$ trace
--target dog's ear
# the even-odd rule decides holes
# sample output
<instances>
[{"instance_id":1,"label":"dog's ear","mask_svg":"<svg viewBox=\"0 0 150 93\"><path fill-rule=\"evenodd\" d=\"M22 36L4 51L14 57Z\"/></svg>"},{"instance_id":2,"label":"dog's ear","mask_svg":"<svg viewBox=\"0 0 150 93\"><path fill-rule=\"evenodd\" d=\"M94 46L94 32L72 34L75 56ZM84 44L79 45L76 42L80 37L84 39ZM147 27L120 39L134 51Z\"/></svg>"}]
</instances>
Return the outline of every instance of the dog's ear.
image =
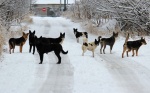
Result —
<instances>
[{"instance_id":1,"label":"dog's ear","mask_svg":"<svg viewBox=\"0 0 150 93\"><path fill-rule=\"evenodd\" d=\"M37 36L35 36L35 39L37 39Z\"/></svg>"},{"instance_id":2,"label":"dog's ear","mask_svg":"<svg viewBox=\"0 0 150 93\"><path fill-rule=\"evenodd\" d=\"M43 36L39 37L42 38L42 37Z\"/></svg>"},{"instance_id":3,"label":"dog's ear","mask_svg":"<svg viewBox=\"0 0 150 93\"><path fill-rule=\"evenodd\" d=\"M62 36L62 33L60 31L60 36Z\"/></svg>"},{"instance_id":4,"label":"dog's ear","mask_svg":"<svg viewBox=\"0 0 150 93\"><path fill-rule=\"evenodd\" d=\"M115 34L114 30L113 32L113 36Z\"/></svg>"},{"instance_id":5,"label":"dog's ear","mask_svg":"<svg viewBox=\"0 0 150 93\"><path fill-rule=\"evenodd\" d=\"M63 36L65 36L65 32L64 31Z\"/></svg>"},{"instance_id":6,"label":"dog's ear","mask_svg":"<svg viewBox=\"0 0 150 93\"><path fill-rule=\"evenodd\" d=\"M22 31L23 35L25 35L24 31L23 33Z\"/></svg>"},{"instance_id":7,"label":"dog's ear","mask_svg":"<svg viewBox=\"0 0 150 93\"><path fill-rule=\"evenodd\" d=\"M30 35L31 34L31 30L29 30Z\"/></svg>"},{"instance_id":8,"label":"dog's ear","mask_svg":"<svg viewBox=\"0 0 150 93\"><path fill-rule=\"evenodd\" d=\"M118 36L119 32L118 33L117 31L116 36Z\"/></svg>"},{"instance_id":9,"label":"dog's ear","mask_svg":"<svg viewBox=\"0 0 150 93\"><path fill-rule=\"evenodd\" d=\"M102 38L102 36L98 36L98 39Z\"/></svg>"},{"instance_id":10,"label":"dog's ear","mask_svg":"<svg viewBox=\"0 0 150 93\"><path fill-rule=\"evenodd\" d=\"M77 28L73 28L74 31L77 31Z\"/></svg>"},{"instance_id":11,"label":"dog's ear","mask_svg":"<svg viewBox=\"0 0 150 93\"><path fill-rule=\"evenodd\" d=\"M140 38L143 39L143 37Z\"/></svg>"},{"instance_id":12,"label":"dog's ear","mask_svg":"<svg viewBox=\"0 0 150 93\"><path fill-rule=\"evenodd\" d=\"M141 40L146 38L141 37Z\"/></svg>"},{"instance_id":13,"label":"dog's ear","mask_svg":"<svg viewBox=\"0 0 150 93\"><path fill-rule=\"evenodd\" d=\"M34 29L33 34L35 34L35 30Z\"/></svg>"},{"instance_id":14,"label":"dog's ear","mask_svg":"<svg viewBox=\"0 0 150 93\"><path fill-rule=\"evenodd\" d=\"M96 42L97 42L96 38L95 41Z\"/></svg>"},{"instance_id":15,"label":"dog's ear","mask_svg":"<svg viewBox=\"0 0 150 93\"><path fill-rule=\"evenodd\" d=\"M120 32L115 33L118 35L119 33Z\"/></svg>"}]
</instances>

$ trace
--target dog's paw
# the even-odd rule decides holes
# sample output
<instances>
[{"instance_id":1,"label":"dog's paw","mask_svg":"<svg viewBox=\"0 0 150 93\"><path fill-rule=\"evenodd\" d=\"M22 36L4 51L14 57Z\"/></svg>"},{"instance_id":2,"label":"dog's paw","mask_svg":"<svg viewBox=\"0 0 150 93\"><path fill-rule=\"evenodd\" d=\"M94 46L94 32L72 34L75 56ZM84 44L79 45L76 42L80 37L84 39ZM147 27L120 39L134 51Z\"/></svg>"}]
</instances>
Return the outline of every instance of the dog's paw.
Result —
<instances>
[{"instance_id":1,"label":"dog's paw","mask_svg":"<svg viewBox=\"0 0 150 93\"><path fill-rule=\"evenodd\" d=\"M57 62L57 64L61 64L61 62Z\"/></svg>"},{"instance_id":2,"label":"dog's paw","mask_svg":"<svg viewBox=\"0 0 150 93\"><path fill-rule=\"evenodd\" d=\"M42 64L42 62L38 63L41 64Z\"/></svg>"}]
</instances>

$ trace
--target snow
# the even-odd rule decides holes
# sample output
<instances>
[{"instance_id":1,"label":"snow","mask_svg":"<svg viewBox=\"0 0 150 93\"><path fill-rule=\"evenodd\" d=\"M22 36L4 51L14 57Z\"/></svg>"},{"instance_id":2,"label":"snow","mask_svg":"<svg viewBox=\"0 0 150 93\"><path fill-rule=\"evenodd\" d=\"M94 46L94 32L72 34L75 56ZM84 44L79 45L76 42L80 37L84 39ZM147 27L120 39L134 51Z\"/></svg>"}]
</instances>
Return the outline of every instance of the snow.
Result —
<instances>
[{"instance_id":1,"label":"snow","mask_svg":"<svg viewBox=\"0 0 150 93\"><path fill-rule=\"evenodd\" d=\"M105 31L112 30L114 31L116 23L117 23L115 19L109 20L106 19L107 22L100 27L101 31Z\"/></svg>"},{"instance_id":2,"label":"snow","mask_svg":"<svg viewBox=\"0 0 150 93\"><path fill-rule=\"evenodd\" d=\"M150 38L145 36L148 45L143 45L139 50L139 56L132 57L130 52L128 57L121 58L122 51L122 47L125 39L120 34L116 41L111 54L109 52L109 46L106 47L106 54L100 54L99 50L100 46L97 47L95 51L95 58L92 57L92 53L88 50L82 57L82 50L81 48L82 44L82 40L80 37L80 41L81 42L77 43L73 32L73 28L77 28L81 31L85 31L79 23L75 23L68 19L60 17L55 18L49 17L33 17L33 24L28 25L28 30L24 32L28 32L30 30L35 30L38 37L42 36L49 37L58 37L61 31L66 33L66 37L62 45L64 50L68 50L69 51L67 55L61 54L62 58L62 64L56 64L57 58L53 52L47 53L49 54L44 54L43 64L38 64L40 61L37 51L36 50L35 54L29 53L29 44L28 39L23 48L23 53L19 53L19 47L15 47L15 53L9 54L8 49L8 45L6 45L7 51L8 52L4 52L1 58L0 69L0 93L150 93L150 88L149 90L150 82L149 84L150 78L150 53L149 46ZM89 33L89 42L93 42L92 41L99 36ZM139 39L140 37L135 38Z\"/></svg>"}]
</instances>

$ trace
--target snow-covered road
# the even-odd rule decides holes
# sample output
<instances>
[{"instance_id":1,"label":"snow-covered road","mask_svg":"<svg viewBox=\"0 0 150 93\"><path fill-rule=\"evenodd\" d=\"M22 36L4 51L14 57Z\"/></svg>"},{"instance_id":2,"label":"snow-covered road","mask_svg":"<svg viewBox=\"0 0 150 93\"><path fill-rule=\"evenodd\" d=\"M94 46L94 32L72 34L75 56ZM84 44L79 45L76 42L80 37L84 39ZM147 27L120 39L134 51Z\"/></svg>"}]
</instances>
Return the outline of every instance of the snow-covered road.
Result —
<instances>
[{"instance_id":1,"label":"snow-covered road","mask_svg":"<svg viewBox=\"0 0 150 93\"><path fill-rule=\"evenodd\" d=\"M150 90L149 91L148 86L150 86L149 82L150 80L150 69L147 68L138 63L131 59L126 59L122 60L122 58L116 55L108 54L106 55L100 55L100 56L104 61L101 63L104 64L106 66L109 72L112 76L113 78L116 82L119 88L122 88L123 91L120 93L148 93ZM97 57L96 59L98 59Z\"/></svg>"},{"instance_id":2,"label":"snow-covered road","mask_svg":"<svg viewBox=\"0 0 150 93\"><path fill-rule=\"evenodd\" d=\"M66 56L62 55L63 58L62 61L63 64L57 65L55 61L57 61L57 59L53 53L49 53L47 56L45 53L45 58L47 59L48 63L46 64L42 64L40 67L39 65L35 68L37 69L36 72L37 74L34 76L37 77L37 78L34 83L33 86L34 86L32 90L31 89L31 93L60 93L72 93L73 87L73 67L71 66L69 58ZM36 56L35 58L40 56L36 55L35 55ZM38 60L39 60L39 58L35 59ZM43 79L44 77L44 81Z\"/></svg>"},{"instance_id":3,"label":"snow-covered road","mask_svg":"<svg viewBox=\"0 0 150 93\"><path fill-rule=\"evenodd\" d=\"M19 47L16 47L15 51L16 52L10 55L8 52L4 54L2 62L0 64L0 93L150 93L150 62L149 55L150 50L146 50L150 47L149 42L150 39L147 37L147 46L142 46L139 52L139 57L126 57L122 59L121 56L124 39L123 37L119 36L115 44L113 49L112 54L109 54L109 47L106 48L106 54L100 54L99 52L100 46L95 51L95 57L93 58L91 52L87 51L83 57L82 54L81 46L82 42L82 39L80 39L80 43L77 43L73 32L73 28L77 28L81 31L86 31L77 23L71 22L71 20L60 17L56 18L46 17L33 17L33 24L29 24L29 28L26 32L30 29L31 31L35 30L38 37L42 36L47 37L54 37L54 38L59 36L60 32L66 32L66 37L62 45L64 50L68 50L69 51L67 55L61 54L62 58L62 64L58 65L57 62L57 58L52 51L48 54L44 54L43 64L38 64L40 60L37 52L35 52L35 55L29 53L29 45L27 41L23 48L23 54L19 53ZM97 36L89 33L89 43L99 36Z\"/></svg>"}]
</instances>

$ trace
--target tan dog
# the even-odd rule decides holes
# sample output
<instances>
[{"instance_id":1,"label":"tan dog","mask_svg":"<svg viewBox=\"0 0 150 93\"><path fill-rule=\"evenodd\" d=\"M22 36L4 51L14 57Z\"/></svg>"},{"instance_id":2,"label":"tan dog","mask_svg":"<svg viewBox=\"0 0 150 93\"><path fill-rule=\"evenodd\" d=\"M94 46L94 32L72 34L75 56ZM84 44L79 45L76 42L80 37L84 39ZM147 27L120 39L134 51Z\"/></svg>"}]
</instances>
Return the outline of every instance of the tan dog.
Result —
<instances>
[{"instance_id":1,"label":"tan dog","mask_svg":"<svg viewBox=\"0 0 150 93\"><path fill-rule=\"evenodd\" d=\"M13 54L14 52L15 46L20 46L20 51L22 54L22 48L26 41L28 37L29 32L28 34L27 32L26 35L23 31L23 36L19 38L10 38L9 41L9 51L11 55L11 49L13 49Z\"/></svg>"},{"instance_id":2,"label":"tan dog","mask_svg":"<svg viewBox=\"0 0 150 93\"><path fill-rule=\"evenodd\" d=\"M95 38L95 41L90 43L84 42L82 46L82 52L83 50L82 56L84 56L84 54L87 50L92 51L93 55L94 58L94 52L96 48L99 44L99 40L98 42Z\"/></svg>"},{"instance_id":3,"label":"tan dog","mask_svg":"<svg viewBox=\"0 0 150 93\"><path fill-rule=\"evenodd\" d=\"M129 37L129 32L126 38L125 42L123 46L122 58L124 58L124 53L126 50L127 56L128 58L128 51L129 53L132 49L132 56L134 56L134 49L136 52L136 56L138 56L138 51L141 45L146 45L147 44L145 40L145 38L141 37L141 39L140 40L132 41L128 41Z\"/></svg>"}]
</instances>

